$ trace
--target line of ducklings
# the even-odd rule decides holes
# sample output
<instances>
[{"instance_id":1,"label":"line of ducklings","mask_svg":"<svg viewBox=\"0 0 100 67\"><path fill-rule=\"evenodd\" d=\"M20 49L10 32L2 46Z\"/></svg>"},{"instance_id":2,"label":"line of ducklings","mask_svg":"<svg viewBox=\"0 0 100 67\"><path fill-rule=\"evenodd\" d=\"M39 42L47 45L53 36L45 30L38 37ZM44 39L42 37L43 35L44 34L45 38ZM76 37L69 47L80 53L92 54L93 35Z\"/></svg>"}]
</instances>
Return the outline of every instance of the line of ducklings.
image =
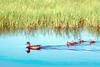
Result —
<instances>
[{"instance_id":1,"label":"line of ducklings","mask_svg":"<svg viewBox=\"0 0 100 67\"><path fill-rule=\"evenodd\" d=\"M96 41L94 40L84 41L86 40L79 39L79 41L78 42L74 41L67 41L67 46L69 47L70 46L74 46L78 44L83 44L84 42L88 42L90 45L96 43Z\"/></svg>"}]
</instances>

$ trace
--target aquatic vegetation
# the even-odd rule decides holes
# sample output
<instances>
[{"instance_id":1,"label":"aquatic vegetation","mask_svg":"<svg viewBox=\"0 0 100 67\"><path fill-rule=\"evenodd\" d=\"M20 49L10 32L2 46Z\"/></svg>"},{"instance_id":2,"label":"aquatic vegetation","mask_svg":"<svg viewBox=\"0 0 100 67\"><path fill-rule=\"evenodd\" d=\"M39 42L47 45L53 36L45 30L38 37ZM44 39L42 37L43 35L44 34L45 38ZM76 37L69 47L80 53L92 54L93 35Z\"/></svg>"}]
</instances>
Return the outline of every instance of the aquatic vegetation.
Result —
<instances>
[{"instance_id":1,"label":"aquatic vegetation","mask_svg":"<svg viewBox=\"0 0 100 67\"><path fill-rule=\"evenodd\" d=\"M84 29L92 30L93 32L100 33L100 15L100 8L99 10L100 5L100 1L98 0L66 0L42 0L44 1L38 0L6 0L0 0L0 32L8 31L13 30L27 30L31 31L41 29L46 29L44 28L50 29L54 29L58 34L62 34L61 32L62 30L67 33L71 31L73 34L74 35L80 32Z\"/></svg>"},{"instance_id":2,"label":"aquatic vegetation","mask_svg":"<svg viewBox=\"0 0 100 67\"><path fill-rule=\"evenodd\" d=\"M91 27L91 21L94 20L92 25L95 26L93 25L98 25L100 19L99 15L100 17L100 8L99 10L100 5L100 1L98 0L83 0L85 1L79 0L59 0L61 1L55 0L42 0L44 1L38 0L9 0L10 1L6 0L0 0L0 29L1 27L6 28L36 28L37 26L39 27L43 26L41 27L47 27L51 28L51 27L60 29L65 28L69 28L69 27L73 28L76 27L81 27L85 24L83 23L84 21L86 25L90 25Z\"/></svg>"}]
</instances>

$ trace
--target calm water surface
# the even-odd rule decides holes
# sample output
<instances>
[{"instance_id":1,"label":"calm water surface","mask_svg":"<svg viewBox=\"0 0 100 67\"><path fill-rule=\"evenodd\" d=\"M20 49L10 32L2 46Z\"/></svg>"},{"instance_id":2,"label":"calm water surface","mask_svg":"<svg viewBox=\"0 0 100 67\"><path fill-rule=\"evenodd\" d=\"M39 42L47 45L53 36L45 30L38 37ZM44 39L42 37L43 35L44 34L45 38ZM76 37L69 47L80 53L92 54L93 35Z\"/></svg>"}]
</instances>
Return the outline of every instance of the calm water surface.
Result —
<instances>
[{"instance_id":1,"label":"calm water surface","mask_svg":"<svg viewBox=\"0 0 100 67\"><path fill-rule=\"evenodd\" d=\"M0 67L99 67L100 65L100 45L99 40L100 42L100 37L86 31L82 32L76 36L70 33L65 35L66 34L62 35L53 32L53 31L48 33L48 32L35 31L34 34L32 34L24 32L20 32L12 34L5 34L0 36ZM26 51L26 45L25 45L27 41L29 41L33 44L41 44L43 46L52 45L50 46L63 45L61 46L55 47L59 49L58 50L48 49L44 49L40 50L32 51L28 54ZM97 41L98 42L92 45L87 44L89 43L85 43L82 45L69 47L69 49L66 45L67 40L68 41L72 41L73 40L77 41L80 38L86 40L92 39ZM74 49L75 50L70 50L70 49ZM63 46L64 45L66 46Z\"/></svg>"}]
</instances>

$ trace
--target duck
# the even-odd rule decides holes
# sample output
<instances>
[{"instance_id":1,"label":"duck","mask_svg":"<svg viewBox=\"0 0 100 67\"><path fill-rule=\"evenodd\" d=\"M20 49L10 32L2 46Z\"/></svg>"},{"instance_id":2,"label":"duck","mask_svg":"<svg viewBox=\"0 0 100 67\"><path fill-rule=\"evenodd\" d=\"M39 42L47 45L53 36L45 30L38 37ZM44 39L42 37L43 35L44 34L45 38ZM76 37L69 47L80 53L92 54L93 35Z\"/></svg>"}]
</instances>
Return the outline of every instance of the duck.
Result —
<instances>
[{"instance_id":1,"label":"duck","mask_svg":"<svg viewBox=\"0 0 100 67\"><path fill-rule=\"evenodd\" d=\"M79 43L75 42L71 41L72 42L67 42L67 46L70 47L68 46L73 46Z\"/></svg>"},{"instance_id":2,"label":"duck","mask_svg":"<svg viewBox=\"0 0 100 67\"><path fill-rule=\"evenodd\" d=\"M79 39L79 44L81 44L85 42L87 42L81 39Z\"/></svg>"},{"instance_id":3,"label":"duck","mask_svg":"<svg viewBox=\"0 0 100 67\"><path fill-rule=\"evenodd\" d=\"M30 42L27 42L27 46L26 47L29 51L29 49L34 50L40 50L41 49L41 45L36 44L32 45L31 44Z\"/></svg>"},{"instance_id":4,"label":"duck","mask_svg":"<svg viewBox=\"0 0 100 67\"><path fill-rule=\"evenodd\" d=\"M89 43L90 45L96 42L97 41L91 40L89 40Z\"/></svg>"}]
</instances>

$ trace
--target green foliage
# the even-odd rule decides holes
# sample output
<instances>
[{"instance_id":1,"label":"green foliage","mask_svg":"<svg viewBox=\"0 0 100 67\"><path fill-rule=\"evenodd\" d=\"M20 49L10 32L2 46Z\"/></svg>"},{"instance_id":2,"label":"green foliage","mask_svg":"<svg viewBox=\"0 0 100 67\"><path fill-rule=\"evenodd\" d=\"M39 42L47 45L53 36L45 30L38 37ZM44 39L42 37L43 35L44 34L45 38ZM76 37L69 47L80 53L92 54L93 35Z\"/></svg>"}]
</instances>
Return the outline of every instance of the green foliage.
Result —
<instances>
[{"instance_id":1,"label":"green foliage","mask_svg":"<svg viewBox=\"0 0 100 67\"><path fill-rule=\"evenodd\" d=\"M0 24L7 22L12 23L20 24L37 22L54 23L54 24L61 23L77 23L80 21L80 17L81 18L87 21L87 22L96 21L94 22L99 22L100 20L100 0L0 0Z\"/></svg>"}]
</instances>

